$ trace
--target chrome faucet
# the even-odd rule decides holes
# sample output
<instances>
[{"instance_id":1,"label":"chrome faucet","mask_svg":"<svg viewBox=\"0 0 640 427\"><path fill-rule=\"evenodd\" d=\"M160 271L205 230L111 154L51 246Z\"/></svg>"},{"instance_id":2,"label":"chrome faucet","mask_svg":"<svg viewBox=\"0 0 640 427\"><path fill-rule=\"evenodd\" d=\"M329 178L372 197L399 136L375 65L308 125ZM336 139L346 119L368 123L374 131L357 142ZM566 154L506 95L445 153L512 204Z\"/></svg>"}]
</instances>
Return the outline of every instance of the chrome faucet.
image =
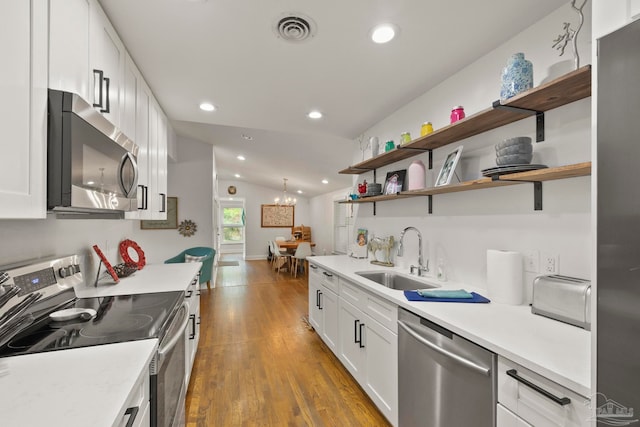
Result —
<instances>
[{"instance_id":1,"label":"chrome faucet","mask_svg":"<svg viewBox=\"0 0 640 427\"><path fill-rule=\"evenodd\" d=\"M404 250L403 241L405 233L409 230L413 230L417 233L418 237L418 250L419 254L418 261L418 266L410 265L410 273L414 275L414 270L417 270L418 277L423 275L423 273L429 273L428 261L424 264L423 254L422 247L422 236L419 230L413 226L409 226L404 229L401 233L397 252L397 256L402 257Z\"/></svg>"}]
</instances>

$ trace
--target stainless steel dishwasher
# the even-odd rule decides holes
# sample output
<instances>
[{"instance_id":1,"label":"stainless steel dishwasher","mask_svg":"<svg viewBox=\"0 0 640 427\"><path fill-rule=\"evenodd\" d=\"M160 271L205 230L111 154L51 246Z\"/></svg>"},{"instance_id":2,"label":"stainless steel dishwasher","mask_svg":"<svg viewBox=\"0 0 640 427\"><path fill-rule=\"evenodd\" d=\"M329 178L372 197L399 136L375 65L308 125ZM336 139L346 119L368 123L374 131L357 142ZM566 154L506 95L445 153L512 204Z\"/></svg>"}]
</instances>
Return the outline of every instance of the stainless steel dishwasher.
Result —
<instances>
[{"instance_id":1,"label":"stainless steel dishwasher","mask_svg":"<svg viewBox=\"0 0 640 427\"><path fill-rule=\"evenodd\" d=\"M497 390L496 385L496 373L497 359L495 354L471 342L432 322L400 308L398 321L399 369L399 427L463 427L467 426L482 427L495 427Z\"/></svg>"}]
</instances>

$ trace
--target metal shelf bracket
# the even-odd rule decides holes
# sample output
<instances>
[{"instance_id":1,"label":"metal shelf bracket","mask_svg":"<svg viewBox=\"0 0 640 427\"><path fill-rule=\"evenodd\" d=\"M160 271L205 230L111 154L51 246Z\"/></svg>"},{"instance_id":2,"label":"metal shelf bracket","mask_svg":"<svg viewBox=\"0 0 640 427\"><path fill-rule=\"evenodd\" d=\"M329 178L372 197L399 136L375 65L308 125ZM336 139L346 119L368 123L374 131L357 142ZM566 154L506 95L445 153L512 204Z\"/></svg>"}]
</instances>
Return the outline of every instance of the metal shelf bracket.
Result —
<instances>
[{"instance_id":1,"label":"metal shelf bracket","mask_svg":"<svg viewBox=\"0 0 640 427\"><path fill-rule=\"evenodd\" d=\"M541 142L545 140L545 115L543 111L534 110L530 109L505 105L502 105L500 101L496 99L491 106L494 108L503 109L519 113L522 113L536 116L536 142Z\"/></svg>"},{"instance_id":2,"label":"metal shelf bracket","mask_svg":"<svg viewBox=\"0 0 640 427\"><path fill-rule=\"evenodd\" d=\"M534 190L534 210L539 211L543 210L542 198L543 196L542 185L542 181L513 180L505 179L500 179L500 176L493 176L491 181L505 181L523 183L532 183Z\"/></svg>"}]
</instances>

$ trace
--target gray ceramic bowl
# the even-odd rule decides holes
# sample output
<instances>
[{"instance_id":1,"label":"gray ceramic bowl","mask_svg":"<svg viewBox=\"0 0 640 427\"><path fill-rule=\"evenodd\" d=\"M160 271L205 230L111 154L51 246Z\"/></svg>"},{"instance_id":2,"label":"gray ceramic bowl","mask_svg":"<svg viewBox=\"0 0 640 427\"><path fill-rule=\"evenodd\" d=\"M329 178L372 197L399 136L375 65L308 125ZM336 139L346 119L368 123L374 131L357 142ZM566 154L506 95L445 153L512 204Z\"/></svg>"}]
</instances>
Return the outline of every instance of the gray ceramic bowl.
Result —
<instances>
[{"instance_id":1,"label":"gray ceramic bowl","mask_svg":"<svg viewBox=\"0 0 640 427\"><path fill-rule=\"evenodd\" d=\"M517 154L528 154L532 153L533 149L532 144L531 143L527 144L520 144L508 146L495 151L497 156L501 156Z\"/></svg>"},{"instance_id":2,"label":"gray ceramic bowl","mask_svg":"<svg viewBox=\"0 0 640 427\"><path fill-rule=\"evenodd\" d=\"M517 154L501 156L496 156L496 162L498 166L514 165L519 164L530 164L533 156L532 152L527 154Z\"/></svg>"},{"instance_id":3,"label":"gray ceramic bowl","mask_svg":"<svg viewBox=\"0 0 640 427\"><path fill-rule=\"evenodd\" d=\"M522 136L524 137L517 137L506 139L495 146L496 150L498 150L514 145L531 144L531 140L532 141L530 137L526 137Z\"/></svg>"}]
</instances>

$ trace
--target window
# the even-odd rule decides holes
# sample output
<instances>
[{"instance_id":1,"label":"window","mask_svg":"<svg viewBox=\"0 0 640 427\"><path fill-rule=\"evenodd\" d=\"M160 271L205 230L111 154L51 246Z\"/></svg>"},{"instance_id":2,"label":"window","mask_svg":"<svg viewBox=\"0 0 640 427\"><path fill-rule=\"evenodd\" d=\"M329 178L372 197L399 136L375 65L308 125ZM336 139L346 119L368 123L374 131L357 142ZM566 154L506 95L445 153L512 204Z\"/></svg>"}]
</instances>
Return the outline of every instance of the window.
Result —
<instances>
[{"instance_id":1,"label":"window","mask_svg":"<svg viewBox=\"0 0 640 427\"><path fill-rule=\"evenodd\" d=\"M222 238L222 243L244 243L244 209L241 207L223 207Z\"/></svg>"}]
</instances>

